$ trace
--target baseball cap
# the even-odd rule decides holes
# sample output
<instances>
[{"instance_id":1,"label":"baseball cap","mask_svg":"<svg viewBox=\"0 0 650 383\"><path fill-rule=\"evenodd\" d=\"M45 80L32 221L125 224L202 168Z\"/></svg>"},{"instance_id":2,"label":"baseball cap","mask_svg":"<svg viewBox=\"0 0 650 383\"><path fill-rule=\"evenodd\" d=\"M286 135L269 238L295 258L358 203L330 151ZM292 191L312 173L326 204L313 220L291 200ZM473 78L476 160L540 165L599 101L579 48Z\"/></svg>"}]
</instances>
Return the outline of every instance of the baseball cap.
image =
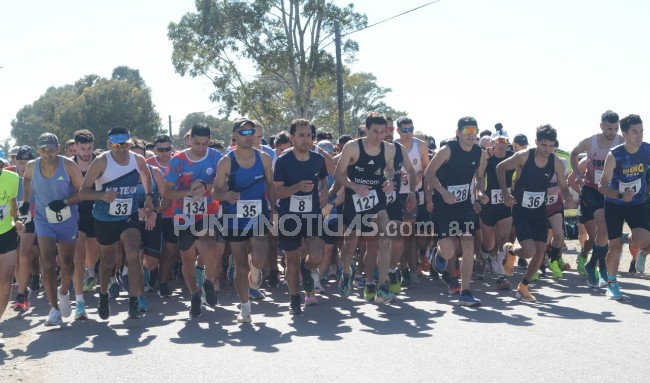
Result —
<instances>
[{"instance_id":1,"label":"baseball cap","mask_svg":"<svg viewBox=\"0 0 650 383\"><path fill-rule=\"evenodd\" d=\"M425 141L427 144L429 150L433 150L437 149L437 147L436 142L434 138L430 136L425 136Z\"/></svg>"},{"instance_id":2,"label":"baseball cap","mask_svg":"<svg viewBox=\"0 0 650 383\"><path fill-rule=\"evenodd\" d=\"M497 139L502 138L509 139L508 133L504 130L503 130L495 132L491 135L491 139L492 141L496 141Z\"/></svg>"},{"instance_id":3,"label":"baseball cap","mask_svg":"<svg viewBox=\"0 0 650 383\"><path fill-rule=\"evenodd\" d=\"M117 134L112 134L108 136L108 139L111 144L121 144L125 143L130 142L130 134L128 133L115 133Z\"/></svg>"},{"instance_id":4,"label":"baseball cap","mask_svg":"<svg viewBox=\"0 0 650 383\"><path fill-rule=\"evenodd\" d=\"M57 136L51 133L44 133L39 136L39 137L37 141L37 147L39 150L45 147L51 147L58 146L59 142Z\"/></svg>"},{"instance_id":5,"label":"baseball cap","mask_svg":"<svg viewBox=\"0 0 650 383\"><path fill-rule=\"evenodd\" d=\"M255 124L252 120L245 118L238 118L234 123L232 130L233 132L241 128L246 125L251 125L251 128L255 128Z\"/></svg>"},{"instance_id":6,"label":"baseball cap","mask_svg":"<svg viewBox=\"0 0 650 383\"><path fill-rule=\"evenodd\" d=\"M335 152L335 149L333 143L327 140L323 140L318 142L317 146L322 149L329 154L331 154Z\"/></svg>"},{"instance_id":7,"label":"baseball cap","mask_svg":"<svg viewBox=\"0 0 650 383\"><path fill-rule=\"evenodd\" d=\"M0 163L4 165L8 165L10 163L6 160L4 150L2 149L0 149Z\"/></svg>"},{"instance_id":8,"label":"baseball cap","mask_svg":"<svg viewBox=\"0 0 650 383\"><path fill-rule=\"evenodd\" d=\"M458 124L458 130L462 129L466 126L478 126L477 120L474 117L468 116L459 119Z\"/></svg>"},{"instance_id":9,"label":"baseball cap","mask_svg":"<svg viewBox=\"0 0 650 383\"><path fill-rule=\"evenodd\" d=\"M17 152L16 155L16 160L31 160L35 159L35 156L33 151L32 148L26 145L24 145L19 147Z\"/></svg>"},{"instance_id":10,"label":"baseball cap","mask_svg":"<svg viewBox=\"0 0 650 383\"><path fill-rule=\"evenodd\" d=\"M513 142L521 146L524 146L529 145L528 140L526 136L522 134L518 134L514 137Z\"/></svg>"},{"instance_id":11,"label":"baseball cap","mask_svg":"<svg viewBox=\"0 0 650 383\"><path fill-rule=\"evenodd\" d=\"M11 156L15 156L17 153L20 147L19 146L15 146L11 148L10 152Z\"/></svg>"}]
</instances>

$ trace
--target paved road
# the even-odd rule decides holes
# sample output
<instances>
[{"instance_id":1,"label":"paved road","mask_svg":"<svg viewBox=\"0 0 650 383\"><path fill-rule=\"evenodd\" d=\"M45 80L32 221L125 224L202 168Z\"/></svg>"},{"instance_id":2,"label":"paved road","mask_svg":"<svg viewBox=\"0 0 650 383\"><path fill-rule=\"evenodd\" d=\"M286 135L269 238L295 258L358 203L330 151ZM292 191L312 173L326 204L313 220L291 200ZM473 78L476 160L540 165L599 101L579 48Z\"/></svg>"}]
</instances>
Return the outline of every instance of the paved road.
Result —
<instances>
[{"instance_id":1,"label":"paved road","mask_svg":"<svg viewBox=\"0 0 650 383\"><path fill-rule=\"evenodd\" d=\"M389 306L366 303L356 295L349 300L339 298L333 283L319 306L308 308L302 316L292 318L287 314L289 298L286 287L270 289L266 301L253 303L253 324L241 326L235 323L237 299L231 286L221 294L221 305L214 309L206 309L200 319L188 320L188 300L179 283L172 299L162 300L152 295L149 300L151 310L138 320L126 320L127 297L111 301L112 316L109 321L99 321L94 308L89 311L91 320L69 323L60 329L45 329L46 301L41 294L30 311L19 318L9 311L2 326L7 346L0 350L0 382L26 381L31 382L78 381L83 378L101 382L139 381L178 382L215 380L271 382L304 379L310 381L363 380L412 382L423 381L647 381L649 344L647 330L650 308L650 279L644 275L621 273L620 282L627 301L622 303L605 299L604 289L592 289L574 272L568 272L561 281L543 279L532 289L539 301L536 305L516 301L513 292L495 292L493 280L472 283L475 295L483 300L483 307L476 309L458 307L440 282L428 280L400 295L398 302ZM574 241L564 257L575 265ZM627 270L630 258L627 253L621 268ZM96 307L97 299L88 298L89 307Z\"/></svg>"}]
</instances>

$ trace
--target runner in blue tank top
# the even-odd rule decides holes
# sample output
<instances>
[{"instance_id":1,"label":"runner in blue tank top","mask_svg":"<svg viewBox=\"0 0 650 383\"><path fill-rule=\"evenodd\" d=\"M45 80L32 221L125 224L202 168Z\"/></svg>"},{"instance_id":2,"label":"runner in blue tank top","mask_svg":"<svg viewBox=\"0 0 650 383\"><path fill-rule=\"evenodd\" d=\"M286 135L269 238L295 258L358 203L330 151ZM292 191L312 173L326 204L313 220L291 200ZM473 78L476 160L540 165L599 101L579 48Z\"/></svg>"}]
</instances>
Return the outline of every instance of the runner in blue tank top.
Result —
<instances>
[{"instance_id":1,"label":"runner in blue tank top","mask_svg":"<svg viewBox=\"0 0 650 383\"><path fill-rule=\"evenodd\" d=\"M235 284L241 303L241 311L237 319L239 323L251 323L251 311L249 299L249 288L258 289L263 281L261 269L265 266L268 255L268 240L264 232L265 222L268 223L269 205L272 212L276 212L276 198L272 175L272 160L268 155L253 148L255 125L251 120L241 118L237 120L233 126L233 137L237 147L219 161L215 180L213 197L222 202L224 231L224 238L230 245L235 264ZM250 246L250 261L247 247Z\"/></svg>"},{"instance_id":2,"label":"runner in blue tank top","mask_svg":"<svg viewBox=\"0 0 650 383\"><path fill-rule=\"evenodd\" d=\"M611 149L605 160L602 176L597 190L604 195L605 199L604 211L607 228L609 249L606 258L608 276L607 295L610 299L623 299L616 276L622 252L622 230L625 221L631 229L630 242L641 249L638 254L636 270L642 273L645 267L645 258L650 246L650 235L647 212L645 208L646 196L646 177L650 163L650 144L643 142L643 124L641 118L637 115L632 114L620 119L620 127L625 143Z\"/></svg>"},{"instance_id":3,"label":"runner in blue tank top","mask_svg":"<svg viewBox=\"0 0 650 383\"><path fill-rule=\"evenodd\" d=\"M116 262L116 241L122 242L129 272L129 301L128 318L139 318L138 298L144 293L142 264L139 257L140 235L138 230L139 214L136 203L136 193L141 174L149 175L149 171L143 157L129 151L130 144L130 133L125 127L115 127L108 132L108 145L110 150L101 154L92 162L84 179L80 193L83 200L94 200L93 215L95 219L95 229L100 248L100 295L98 312L101 319L108 319L110 312L108 301L108 284ZM145 206L140 216L145 219L154 212L151 177L141 177L146 197Z\"/></svg>"},{"instance_id":4,"label":"runner in blue tank top","mask_svg":"<svg viewBox=\"0 0 650 383\"><path fill-rule=\"evenodd\" d=\"M54 326L63 324L61 316L68 317L71 313L70 299L68 289L74 270L74 249L77 236L78 214L77 204L80 200L78 192L82 182L82 175L76 163L70 159L57 155L59 148L58 138L54 134L45 133L38 138L38 150L41 157L28 163L23 179L24 187L24 196L30 196L33 191L35 204L35 216L34 220L40 251L40 260L43 273L43 283L51 309L45 326ZM61 288L57 290L56 263L57 252L59 260ZM24 201L22 206L29 205L29 201Z\"/></svg>"}]
</instances>

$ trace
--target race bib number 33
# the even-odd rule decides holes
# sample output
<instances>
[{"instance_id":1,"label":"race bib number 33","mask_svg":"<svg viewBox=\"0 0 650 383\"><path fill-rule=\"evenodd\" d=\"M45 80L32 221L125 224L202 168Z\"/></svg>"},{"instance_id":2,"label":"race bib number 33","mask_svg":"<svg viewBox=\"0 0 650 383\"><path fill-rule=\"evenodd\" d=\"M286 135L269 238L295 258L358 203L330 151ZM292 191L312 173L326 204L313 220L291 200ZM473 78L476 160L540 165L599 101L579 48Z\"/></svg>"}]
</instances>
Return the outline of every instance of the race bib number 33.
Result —
<instances>
[{"instance_id":1,"label":"race bib number 33","mask_svg":"<svg viewBox=\"0 0 650 383\"><path fill-rule=\"evenodd\" d=\"M109 215L120 216L126 216L131 215L133 199L131 198L117 198L110 204L109 211Z\"/></svg>"}]
</instances>

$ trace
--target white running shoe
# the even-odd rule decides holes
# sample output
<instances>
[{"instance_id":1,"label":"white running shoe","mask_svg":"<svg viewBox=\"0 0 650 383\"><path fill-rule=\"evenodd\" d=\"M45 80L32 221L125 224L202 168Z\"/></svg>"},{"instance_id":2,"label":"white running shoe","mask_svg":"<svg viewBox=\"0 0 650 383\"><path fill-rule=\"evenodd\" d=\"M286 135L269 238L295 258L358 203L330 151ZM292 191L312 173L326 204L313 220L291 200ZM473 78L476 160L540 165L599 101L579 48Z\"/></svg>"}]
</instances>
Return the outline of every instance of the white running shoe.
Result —
<instances>
[{"instance_id":1,"label":"white running shoe","mask_svg":"<svg viewBox=\"0 0 650 383\"><path fill-rule=\"evenodd\" d=\"M48 318L45 323L46 328L47 327L56 326L61 326L63 323L61 313L60 311L54 308L51 308Z\"/></svg>"},{"instance_id":2,"label":"white running shoe","mask_svg":"<svg viewBox=\"0 0 650 383\"><path fill-rule=\"evenodd\" d=\"M62 295L59 288L58 290L57 288L57 297L58 299L60 312L63 317L68 317L72 314L70 299L70 294Z\"/></svg>"},{"instance_id":3,"label":"white running shoe","mask_svg":"<svg viewBox=\"0 0 650 383\"><path fill-rule=\"evenodd\" d=\"M250 266L248 278L249 284L250 287L257 290L261 287L263 279L263 275L262 270L257 268L253 266L252 262L249 262L249 268Z\"/></svg>"},{"instance_id":4,"label":"white running shoe","mask_svg":"<svg viewBox=\"0 0 650 383\"><path fill-rule=\"evenodd\" d=\"M237 323L252 323L250 303L249 305L245 305L241 305L240 313L237 318Z\"/></svg>"}]
</instances>

